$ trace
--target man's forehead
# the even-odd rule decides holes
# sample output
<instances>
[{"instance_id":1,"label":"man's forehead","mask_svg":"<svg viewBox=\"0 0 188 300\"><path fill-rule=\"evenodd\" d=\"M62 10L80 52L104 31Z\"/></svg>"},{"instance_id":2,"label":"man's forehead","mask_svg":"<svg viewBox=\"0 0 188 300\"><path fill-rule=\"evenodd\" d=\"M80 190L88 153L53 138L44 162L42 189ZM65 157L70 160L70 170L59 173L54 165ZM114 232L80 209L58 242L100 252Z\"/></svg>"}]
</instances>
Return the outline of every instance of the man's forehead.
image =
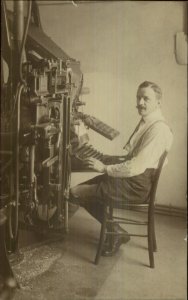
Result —
<instances>
[{"instance_id":1,"label":"man's forehead","mask_svg":"<svg viewBox=\"0 0 188 300\"><path fill-rule=\"evenodd\" d=\"M150 87L141 87L143 88L139 88L137 92L137 95L146 95L151 96L155 95L155 91Z\"/></svg>"}]
</instances>

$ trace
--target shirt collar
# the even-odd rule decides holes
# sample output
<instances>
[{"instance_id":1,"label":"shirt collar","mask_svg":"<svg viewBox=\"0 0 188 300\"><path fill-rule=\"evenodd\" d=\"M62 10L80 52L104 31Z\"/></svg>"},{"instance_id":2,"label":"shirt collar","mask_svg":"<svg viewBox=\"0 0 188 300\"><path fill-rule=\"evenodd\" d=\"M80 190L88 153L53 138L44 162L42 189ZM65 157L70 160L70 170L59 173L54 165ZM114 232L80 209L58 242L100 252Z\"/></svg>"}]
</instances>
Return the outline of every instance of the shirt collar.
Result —
<instances>
[{"instance_id":1,"label":"shirt collar","mask_svg":"<svg viewBox=\"0 0 188 300\"><path fill-rule=\"evenodd\" d=\"M156 110L152 112L148 115L142 118L145 123L151 122L159 120L164 120L164 118L160 109L156 109Z\"/></svg>"}]
</instances>

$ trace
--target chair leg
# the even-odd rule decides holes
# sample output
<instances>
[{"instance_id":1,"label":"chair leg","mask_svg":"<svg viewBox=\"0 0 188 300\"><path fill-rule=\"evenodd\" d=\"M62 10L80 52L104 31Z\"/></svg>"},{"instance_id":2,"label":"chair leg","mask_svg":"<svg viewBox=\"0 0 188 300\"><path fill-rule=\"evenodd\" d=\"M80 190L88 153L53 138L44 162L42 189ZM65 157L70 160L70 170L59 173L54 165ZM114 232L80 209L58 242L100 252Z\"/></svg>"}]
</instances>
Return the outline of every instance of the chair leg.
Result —
<instances>
[{"instance_id":1,"label":"chair leg","mask_svg":"<svg viewBox=\"0 0 188 300\"><path fill-rule=\"evenodd\" d=\"M99 262L101 255L104 245L105 236L107 225L107 207L105 204L104 208L104 212L103 221L101 225L100 237L98 246L97 253L95 259L95 264L97 265Z\"/></svg>"},{"instance_id":2,"label":"chair leg","mask_svg":"<svg viewBox=\"0 0 188 300\"><path fill-rule=\"evenodd\" d=\"M148 226L148 247L149 257L150 267L153 268L154 268L154 261L153 246L153 242L154 244L153 237L153 227L151 223L149 223Z\"/></svg>"},{"instance_id":3,"label":"chair leg","mask_svg":"<svg viewBox=\"0 0 188 300\"><path fill-rule=\"evenodd\" d=\"M156 239L155 228L155 224L153 220L153 235L152 233L153 237L153 251L156 252L157 252L157 244Z\"/></svg>"},{"instance_id":4,"label":"chair leg","mask_svg":"<svg viewBox=\"0 0 188 300\"><path fill-rule=\"evenodd\" d=\"M109 220L113 221L113 208L112 203L110 203L109 208ZM115 236L116 235L109 235L109 248L112 249L113 244ZM112 232L114 231L113 222L111 222L109 226L110 227L106 229L111 232Z\"/></svg>"}]
</instances>

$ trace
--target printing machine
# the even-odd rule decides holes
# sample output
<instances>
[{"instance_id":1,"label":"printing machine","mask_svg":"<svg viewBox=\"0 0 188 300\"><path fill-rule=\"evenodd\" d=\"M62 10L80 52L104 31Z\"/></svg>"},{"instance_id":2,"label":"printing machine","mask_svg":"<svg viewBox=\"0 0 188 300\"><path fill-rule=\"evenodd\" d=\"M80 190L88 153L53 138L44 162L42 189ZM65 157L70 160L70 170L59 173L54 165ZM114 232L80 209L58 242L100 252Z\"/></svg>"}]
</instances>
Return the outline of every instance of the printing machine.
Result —
<instances>
[{"instance_id":1,"label":"printing machine","mask_svg":"<svg viewBox=\"0 0 188 300\"><path fill-rule=\"evenodd\" d=\"M19 231L20 221L35 228L42 226L49 229L63 228L64 232L68 231L68 203L71 173L76 170L84 170L83 159L92 156L107 162L109 157L96 150L89 143L89 136L87 131L83 134L79 135L76 128L81 125L94 130L108 139L112 140L120 133L96 118L83 113L79 108L86 104L80 100L80 95L88 91L83 85L83 75L80 68L80 62L66 54L43 30L40 18L39 9L36 1L25 1L21 0L13 1L13 12L7 9L6 0L1 1L2 21L1 81L1 131L0 135L1 143L0 153L1 168L0 217L7 220L1 222L1 233L0 237L4 253L0 260L7 260L7 253L14 253L18 248ZM4 69L5 64L8 70Z\"/></svg>"}]
</instances>

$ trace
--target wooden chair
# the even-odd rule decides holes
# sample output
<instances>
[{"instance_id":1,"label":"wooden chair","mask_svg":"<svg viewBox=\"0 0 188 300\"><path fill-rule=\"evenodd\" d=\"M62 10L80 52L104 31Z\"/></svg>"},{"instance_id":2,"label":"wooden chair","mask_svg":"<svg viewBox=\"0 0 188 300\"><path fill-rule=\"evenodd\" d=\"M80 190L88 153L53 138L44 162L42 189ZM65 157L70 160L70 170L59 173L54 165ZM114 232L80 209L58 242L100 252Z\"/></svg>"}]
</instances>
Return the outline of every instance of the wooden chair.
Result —
<instances>
[{"instance_id":1,"label":"wooden chair","mask_svg":"<svg viewBox=\"0 0 188 300\"><path fill-rule=\"evenodd\" d=\"M104 245L104 242L107 235L110 235L109 241L115 235L122 236L126 234L121 233L113 232L113 230L111 232L107 232L107 228L111 227L113 228L113 224L122 224L143 225L147 225L147 235L135 234L128 234L131 236L146 237L148 241L148 247L150 267L154 269L154 254L157 250L157 245L156 241L155 228L154 216L155 210L155 199L157 187L163 164L167 155L167 151L165 151L161 157L159 161L158 167L155 173L154 178L149 197L149 201L147 203L139 204L134 204L128 205L123 201L120 203L121 209L127 209L136 210L143 209L147 211L147 220L142 222L141 221L124 218L119 218L121 217L114 216L114 208L116 208L113 202L107 203L105 205L103 221L101 225L101 229L99 242L97 252L95 259L95 264L98 264L99 262Z\"/></svg>"}]
</instances>

